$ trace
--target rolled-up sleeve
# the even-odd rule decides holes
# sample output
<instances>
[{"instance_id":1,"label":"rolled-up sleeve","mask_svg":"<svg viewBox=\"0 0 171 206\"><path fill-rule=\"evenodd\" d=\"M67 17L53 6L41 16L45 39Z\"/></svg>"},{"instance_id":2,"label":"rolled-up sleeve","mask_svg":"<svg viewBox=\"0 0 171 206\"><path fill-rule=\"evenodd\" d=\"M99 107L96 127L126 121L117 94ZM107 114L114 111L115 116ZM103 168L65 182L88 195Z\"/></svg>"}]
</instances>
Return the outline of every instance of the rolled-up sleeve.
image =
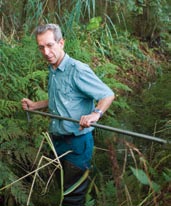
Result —
<instances>
[{"instance_id":1,"label":"rolled-up sleeve","mask_svg":"<svg viewBox=\"0 0 171 206\"><path fill-rule=\"evenodd\" d=\"M114 95L114 93L105 83L101 81L93 71L86 65L83 65L83 63L81 69L78 69L76 68L75 82L76 86L84 93L93 99L97 100L97 101L106 97ZM79 66L80 65L76 65L76 67Z\"/></svg>"}]
</instances>

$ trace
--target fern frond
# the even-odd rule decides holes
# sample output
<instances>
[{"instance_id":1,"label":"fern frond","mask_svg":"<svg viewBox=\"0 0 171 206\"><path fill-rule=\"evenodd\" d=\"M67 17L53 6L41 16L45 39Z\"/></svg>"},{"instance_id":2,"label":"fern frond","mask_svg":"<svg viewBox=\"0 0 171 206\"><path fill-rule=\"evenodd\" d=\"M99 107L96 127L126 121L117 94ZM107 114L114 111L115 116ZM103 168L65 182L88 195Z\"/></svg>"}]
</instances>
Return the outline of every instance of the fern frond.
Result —
<instances>
[{"instance_id":1,"label":"fern frond","mask_svg":"<svg viewBox=\"0 0 171 206\"><path fill-rule=\"evenodd\" d=\"M16 201L20 206L24 206L26 205L26 201L28 194L28 184L27 184L24 182L21 181L19 182L11 188L10 193L14 196ZM6 185L12 182L18 178L13 172L10 167L8 167L6 163L1 161L0 162L0 172L1 176L0 181L0 188L4 185ZM30 206L33 206L33 203L31 203Z\"/></svg>"},{"instance_id":2,"label":"fern frond","mask_svg":"<svg viewBox=\"0 0 171 206\"><path fill-rule=\"evenodd\" d=\"M9 116L11 117L15 112L21 108L21 103L19 102L8 100L0 99L0 118L9 117Z\"/></svg>"},{"instance_id":3,"label":"fern frond","mask_svg":"<svg viewBox=\"0 0 171 206\"><path fill-rule=\"evenodd\" d=\"M20 121L12 118L8 119L10 118L4 118L0 120L0 143L5 141L9 141L13 138L18 138L22 136L26 136L27 133L26 132L23 128L21 128L23 124L23 122L21 119ZM10 142L9 143L10 145Z\"/></svg>"}]
</instances>

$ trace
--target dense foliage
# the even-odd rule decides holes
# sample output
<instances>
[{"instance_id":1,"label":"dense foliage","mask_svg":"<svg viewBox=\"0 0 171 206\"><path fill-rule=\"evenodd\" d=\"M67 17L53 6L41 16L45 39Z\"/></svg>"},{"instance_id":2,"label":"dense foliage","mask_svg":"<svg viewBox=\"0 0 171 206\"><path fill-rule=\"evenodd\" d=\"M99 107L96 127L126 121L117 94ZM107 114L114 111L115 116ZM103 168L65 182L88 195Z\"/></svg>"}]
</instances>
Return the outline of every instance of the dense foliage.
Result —
<instances>
[{"instance_id":1,"label":"dense foliage","mask_svg":"<svg viewBox=\"0 0 171 206\"><path fill-rule=\"evenodd\" d=\"M90 0L57 1L51 0L47 1L35 0L9 1L0 1L1 22L0 61L0 173L0 188L11 183L20 177L27 174L36 168L41 155L50 156L50 148L46 142L42 147L41 151L37 157L43 137L42 132L47 131L49 119L36 115L32 115L22 111L20 101L24 96L34 100L47 99L47 66L38 52L32 31L37 24L45 22L53 22L61 24L66 39L65 51L75 58L88 63L98 76L116 92L116 99L100 123L120 128L133 130L158 136L170 141L171 128L170 111L171 100L170 89L170 64L169 59L171 54L170 31L170 21L169 10L171 6L171 2L163 0L137 0L100 1ZM95 135L95 146L90 187L87 196L86 206L122 206L160 205L165 206L170 205L171 199L171 166L167 163L171 160L170 145L161 145L143 140L139 140L105 131L96 128ZM46 183L55 168L49 167L40 171L40 178L36 180L31 200L29 205L50 206L57 205L60 196L54 177L45 194L44 192ZM31 175L7 189L0 191L0 205L7 206L17 205L22 206L26 204L33 176Z\"/></svg>"}]
</instances>

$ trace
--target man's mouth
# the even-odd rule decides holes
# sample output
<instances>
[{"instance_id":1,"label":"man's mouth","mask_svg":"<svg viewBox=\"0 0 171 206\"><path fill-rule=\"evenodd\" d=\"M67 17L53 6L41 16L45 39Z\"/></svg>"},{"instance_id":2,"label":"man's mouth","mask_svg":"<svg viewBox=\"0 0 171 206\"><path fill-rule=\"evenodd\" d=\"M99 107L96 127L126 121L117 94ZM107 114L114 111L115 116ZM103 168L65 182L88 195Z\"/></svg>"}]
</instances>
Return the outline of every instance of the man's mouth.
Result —
<instances>
[{"instance_id":1,"label":"man's mouth","mask_svg":"<svg viewBox=\"0 0 171 206\"><path fill-rule=\"evenodd\" d=\"M49 61L50 61L54 58L52 57L47 57L46 59Z\"/></svg>"}]
</instances>

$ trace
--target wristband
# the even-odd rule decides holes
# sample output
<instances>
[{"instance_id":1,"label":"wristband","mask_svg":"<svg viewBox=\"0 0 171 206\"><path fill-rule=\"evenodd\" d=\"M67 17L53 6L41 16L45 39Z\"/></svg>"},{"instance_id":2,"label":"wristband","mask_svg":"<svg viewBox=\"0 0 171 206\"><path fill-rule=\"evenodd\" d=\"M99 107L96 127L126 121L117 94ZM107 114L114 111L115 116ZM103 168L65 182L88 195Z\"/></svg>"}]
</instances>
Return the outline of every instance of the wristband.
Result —
<instances>
[{"instance_id":1,"label":"wristband","mask_svg":"<svg viewBox=\"0 0 171 206\"><path fill-rule=\"evenodd\" d=\"M95 113L101 114L100 115L100 119L103 115L103 112L99 109L96 108L92 111Z\"/></svg>"}]
</instances>

